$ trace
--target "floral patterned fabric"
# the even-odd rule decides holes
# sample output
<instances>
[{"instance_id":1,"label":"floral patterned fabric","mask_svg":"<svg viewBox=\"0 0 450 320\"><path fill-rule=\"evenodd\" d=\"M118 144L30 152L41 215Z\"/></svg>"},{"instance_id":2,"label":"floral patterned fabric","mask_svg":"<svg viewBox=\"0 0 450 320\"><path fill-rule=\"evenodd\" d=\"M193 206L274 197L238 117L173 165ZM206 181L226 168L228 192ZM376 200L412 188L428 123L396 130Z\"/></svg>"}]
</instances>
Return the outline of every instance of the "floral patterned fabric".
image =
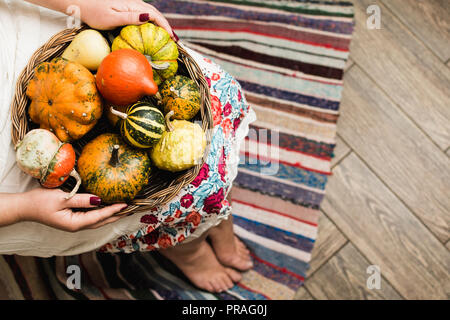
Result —
<instances>
[{"instance_id":1,"label":"floral patterned fabric","mask_svg":"<svg viewBox=\"0 0 450 320\"><path fill-rule=\"evenodd\" d=\"M210 88L212 110L214 126L209 156L194 181L183 188L180 192L170 203L153 209L140 217L142 227L137 231L131 234L122 236L114 242L105 244L99 250L103 252L131 252L139 250L151 250L170 247L182 242L192 234L202 224L206 224L211 221L227 217L230 213L230 205L226 198L233 179L230 174L230 167L239 165L232 158L234 153L236 131L244 117L248 114L250 110L238 82L230 75L209 59L202 57L197 54L201 60L195 59L200 66Z\"/></svg>"}]
</instances>

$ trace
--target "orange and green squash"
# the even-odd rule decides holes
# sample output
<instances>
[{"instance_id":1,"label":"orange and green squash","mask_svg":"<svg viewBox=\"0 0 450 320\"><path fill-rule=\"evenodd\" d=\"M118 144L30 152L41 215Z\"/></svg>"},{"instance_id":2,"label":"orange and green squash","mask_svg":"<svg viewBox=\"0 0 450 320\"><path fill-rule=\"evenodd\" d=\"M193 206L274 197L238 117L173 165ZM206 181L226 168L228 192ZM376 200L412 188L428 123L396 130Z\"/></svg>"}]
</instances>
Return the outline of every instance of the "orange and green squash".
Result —
<instances>
[{"instance_id":1,"label":"orange and green squash","mask_svg":"<svg viewBox=\"0 0 450 320\"><path fill-rule=\"evenodd\" d=\"M26 93L31 100L28 112L30 117L33 122L39 124L41 128L49 130L54 133L62 142L68 142L79 139L85 135L96 124L102 113L102 103L101 98L97 90L94 77L89 70L80 64L68 61L62 58L56 58L49 62L43 62L35 68L33 77L29 82Z\"/></svg>"},{"instance_id":2,"label":"orange and green squash","mask_svg":"<svg viewBox=\"0 0 450 320\"><path fill-rule=\"evenodd\" d=\"M18 165L21 170L35 178L40 180L41 185L48 188L55 188L60 186L71 176L78 180L76 185L67 197L68 198L72 197L77 191L82 181L74 168L75 166L76 156L72 145L68 143L63 143L52 133L44 129L34 129L27 133L23 139L16 145L16 160Z\"/></svg>"},{"instance_id":3,"label":"orange and green squash","mask_svg":"<svg viewBox=\"0 0 450 320\"><path fill-rule=\"evenodd\" d=\"M178 67L177 59L179 54L176 43L171 39L169 34L162 28L151 23L145 23L138 26L134 25L128 25L121 29L120 35L115 38L112 44L112 51L127 48L134 49L147 56L155 65L159 65L164 69L154 68L154 79L157 85L158 85L166 79L176 74Z\"/></svg>"},{"instance_id":4,"label":"orange and green squash","mask_svg":"<svg viewBox=\"0 0 450 320\"><path fill-rule=\"evenodd\" d=\"M83 149L78 161L78 170L80 174L84 188L90 193L94 194L100 197L104 203L126 202L132 200L148 182L151 170L149 157L145 151L130 147L118 134L110 133L106 133L100 135L88 143Z\"/></svg>"},{"instance_id":5,"label":"orange and green squash","mask_svg":"<svg viewBox=\"0 0 450 320\"><path fill-rule=\"evenodd\" d=\"M166 80L161 86L159 92L164 112L166 114L170 111L174 111L173 119L181 120L190 120L197 114L200 109L201 103L201 98L198 85L191 79L182 75L177 75Z\"/></svg>"}]
</instances>

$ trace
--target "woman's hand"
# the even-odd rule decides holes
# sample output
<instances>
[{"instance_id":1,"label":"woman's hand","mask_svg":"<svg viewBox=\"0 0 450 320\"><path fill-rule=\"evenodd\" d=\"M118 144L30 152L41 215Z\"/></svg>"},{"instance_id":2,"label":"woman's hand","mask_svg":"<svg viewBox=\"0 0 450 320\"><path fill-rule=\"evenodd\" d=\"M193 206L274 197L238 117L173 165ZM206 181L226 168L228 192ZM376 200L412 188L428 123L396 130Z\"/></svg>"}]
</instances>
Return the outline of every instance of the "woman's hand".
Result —
<instances>
[{"instance_id":1,"label":"woman's hand","mask_svg":"<svg viewBox=\"0 0 450 320\"><path fill-rule=\"evenodd\" d=\"M51 189L37 188L25 193L15 194L0 194L0 203L1 213L5 215L0 217L0 226L10 224L21 221L32 221L41 223L65 231L74 232L86 229L93 229L118 220L124 216L112 216L126 207L125 203L111 205L100 209L83 212L72 210L72 208L94 208L101 204L100 198L90 194L77 194L68 200L65 199L66 193L58 189Z\"/></svg>"},{"instance_id":2,"label":"woman's hand","mask_svg":"<svg viewBox=\"0 0 450 320\"><path fill-rule=\"evenodd\" d=\"M105 30L112 29L116 27L131 24L138 25L150 21L163 28L167 31L174 41L178 41L178 37L173 32L168 22L165 18L155 7L140 0L26 0L29 2L55 10L68 14L71 14L67 10L72 5L78 6L80 9L81 20L91 27L95 29Z\"/></svg>"},{"instance_id":3,"label":"woman's hand","mask_svg":"<svg viewBox=\"0 0 450 320\"><path fill-rule=\"evenodd\" d=\"M81 0L79 2L81 13L81 19L91 27L100 30L112 29L116 27L131 24L138 25L150 21L165 29L175 41L175 37L171 28L168 22L165 18L155 7L140 0Z\"/></svg>"}]
</instances>

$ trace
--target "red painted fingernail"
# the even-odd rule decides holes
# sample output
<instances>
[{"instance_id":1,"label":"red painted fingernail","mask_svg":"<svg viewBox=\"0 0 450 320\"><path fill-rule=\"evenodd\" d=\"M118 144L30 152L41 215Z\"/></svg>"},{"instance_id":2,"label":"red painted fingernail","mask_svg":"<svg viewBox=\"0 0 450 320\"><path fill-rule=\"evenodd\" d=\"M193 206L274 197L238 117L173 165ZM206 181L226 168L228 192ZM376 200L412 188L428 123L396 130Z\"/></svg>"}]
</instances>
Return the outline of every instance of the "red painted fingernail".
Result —
<instances>
[{"instance_id":1,"label":"red painted fingernail","mask_svg":"<svg viewBox=\"0 0 450 320\"><path fill-rule=\"evenodd\" d=\"M95 205L97 206L101 204L101 199L100 197L92 196L94 197L90 197L90 203L91 205Z\"/></svg>"},{"instance_id":2,"label":"red painted fingernail","mask_svg":"<svg viewBox=\"0 0 450 320\"><path fill-rule=\"evenodd\" d=\"M173 30L174 38L175 36L175 41L178 42L179 40L179 38Z\"/></svg>"},{"instance_id":3,"label":"red painted fingernail","mask_svg":"<svg viewBox=\"0 0 450 320\"><path fill-rule=\"evenodd\" d=\"M150 19L149 14L150 13L143 13L139 15L139 21L141 22L145 22L149 20Z\"/></svg>"}]
</instances>

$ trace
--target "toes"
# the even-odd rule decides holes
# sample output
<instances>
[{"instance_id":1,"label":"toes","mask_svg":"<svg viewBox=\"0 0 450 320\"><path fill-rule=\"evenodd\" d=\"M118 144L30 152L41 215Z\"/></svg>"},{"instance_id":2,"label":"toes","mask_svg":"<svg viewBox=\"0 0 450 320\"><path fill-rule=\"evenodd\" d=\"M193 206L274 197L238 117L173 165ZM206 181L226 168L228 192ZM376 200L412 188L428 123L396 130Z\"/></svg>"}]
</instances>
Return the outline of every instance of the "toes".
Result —
<instances>
[{"instance_id":1,"label":"toes","mask_svg":"<svg viewBox=\"0 0 450 320\"><path fill-rule=\"evenodd\" d=\"M224 282L226 287L225 290L227 290L233 287L233 285L234 285L232 280L228 274L226 273L225 272L223 276L223 280Z\"/></svg>"},{"instance_id":2,"label":"toes","mask_svg":"<svg viewBox=\"0 0 450 320\"><path fill-rule=\"evenodd\" d=\"M226 274L224 274L221 278L220 284L221 282L221 288L220 292L222 292L227 290L231 287L230 286L229 284L230 280Z\"/></svg>"},{"instance_id":3,"label":"toes","mask_svg":"<svg viewBox=\"0 0 450 320\"><path fill-rule=\"evenodd\" d=\"M225 270L226 272L233 282L238 282L242 279L242 275L237 271L233 269L229 268L225 268Z\"/></svg>"},{"instance_id":4,"label":"toes","mask_svg":"<svg viewBox=\"0 0 450 320\"><path fill-rule=\"evenodd\" d=\"M225 284L220 280L215 280L213 285L214 287L214 292L222 292L224 290L225 286Z\"/></svg>"},{"instance_id":5,"label":"toes","mask_svg":"<svg viewBox=\"0 0 450 320\"><path fill-rule=\"evenodd\" d=\"M234 234L234 238L237 243L242 244L243 244L239 237L235 235Z\"/></svg>"},{"instance_id":6,"label":"toes","mask_svg":"<svg viewBox=\"0 0 450 320\"><path fill-rule=\"evenodd\" d=\"M238 247L245 247L245 245L241 242L243 241L240 241L236 236L235 238L235 242Z\"/></svg>"},{"instance_id":7,"label":"toes","mask_svg":"<svg viewBox=\"0 0 450 320\"><path fill-rule=\"evenodd\" d=\"M239 253L242 253L248 255L250 254L250 251L245 247L238 247L238 249L237 249Z\"/></svg>"},{"instance_id":8,"label":"toes","mask_svg":"<svg viewBox=\"0 0 450 320\"><path fill-rule=\"evenodd\" d=\"M237 240L235 241L235 245L238 249L245 248L245 246L241 241Z\"/></svg>"},{"instance_id":9,"label":"toes","mask_svg":"<svg viewBox=\"0 0 450 320\"><path fill-rule=\"evenodd\" d=\"M222 259L220 260L224 266L231 267L237 269L241 271L245 271L253 267L253 263L252 260L248 254L238 252L238 253L231 258L232 259L226 259L228 260Z\"/></svg>"},{"instance_id":10,"label":"toes","mask_svg":"<svg viewBox=\"0 0 450 320\"><path fill-rule=\"evenodd\" d=\"M236 236L235 237L235 244L237 248L239 251L243 251L249 254L250 252L244 243Z\"/></svg>"},{"instance_id":11,"label":"toes","mask_svg":"<svg viewBox=\"0 0 450 320\"><path fill-rule=\"evenodd\" d=\"M216 293L217 292L221 292L225 290L226 290L226 285L223 278L219 276L214 280L213 285Z\"/></svg>"},{"instance_id":12,"label":"toes","mask_svg":"<svg viewBox=\"0 0 450 320\"><path fill-rule=\"evenodd\" d=\"M243 268L241 269L245 270L248 270L252 268L253 266L253 262L251 260L247 260L247 262L246 260L244 264L243 262Z\"/></svg>"},{"instance_id":13,"label":"toes","mask_svg":"<svg viewBox=\"0 0 450 320\"><path fill-rule=\"evenodd\" d=\"M207 281L203 288L204 289L210 292L214 292L215 290L213 285L211 281L208 282Z\"/></svg>"},{"instance_id":14,"label":"toes","mask_svg":"<svg viewBox=\"0 0 450 320\"><path fill-rule=\"evenodd\" d=\"M251 261L251 259L250 254L249 254L244 251L242 251L238 252L238 254L239 258L247 261Z\"/></svg>"},{"instance_id":15,"label":"toes","mask_svg":"<svg viewBox=\"0 0 450 320\"><path fill-rule=\"evenodd\" d=\"M251 258L248 254L242 253L240 254L239 255L240 262L239 265L239 269L243 270L247 270L253 267L253 263Z\"/></svg>"}]
</instances>

